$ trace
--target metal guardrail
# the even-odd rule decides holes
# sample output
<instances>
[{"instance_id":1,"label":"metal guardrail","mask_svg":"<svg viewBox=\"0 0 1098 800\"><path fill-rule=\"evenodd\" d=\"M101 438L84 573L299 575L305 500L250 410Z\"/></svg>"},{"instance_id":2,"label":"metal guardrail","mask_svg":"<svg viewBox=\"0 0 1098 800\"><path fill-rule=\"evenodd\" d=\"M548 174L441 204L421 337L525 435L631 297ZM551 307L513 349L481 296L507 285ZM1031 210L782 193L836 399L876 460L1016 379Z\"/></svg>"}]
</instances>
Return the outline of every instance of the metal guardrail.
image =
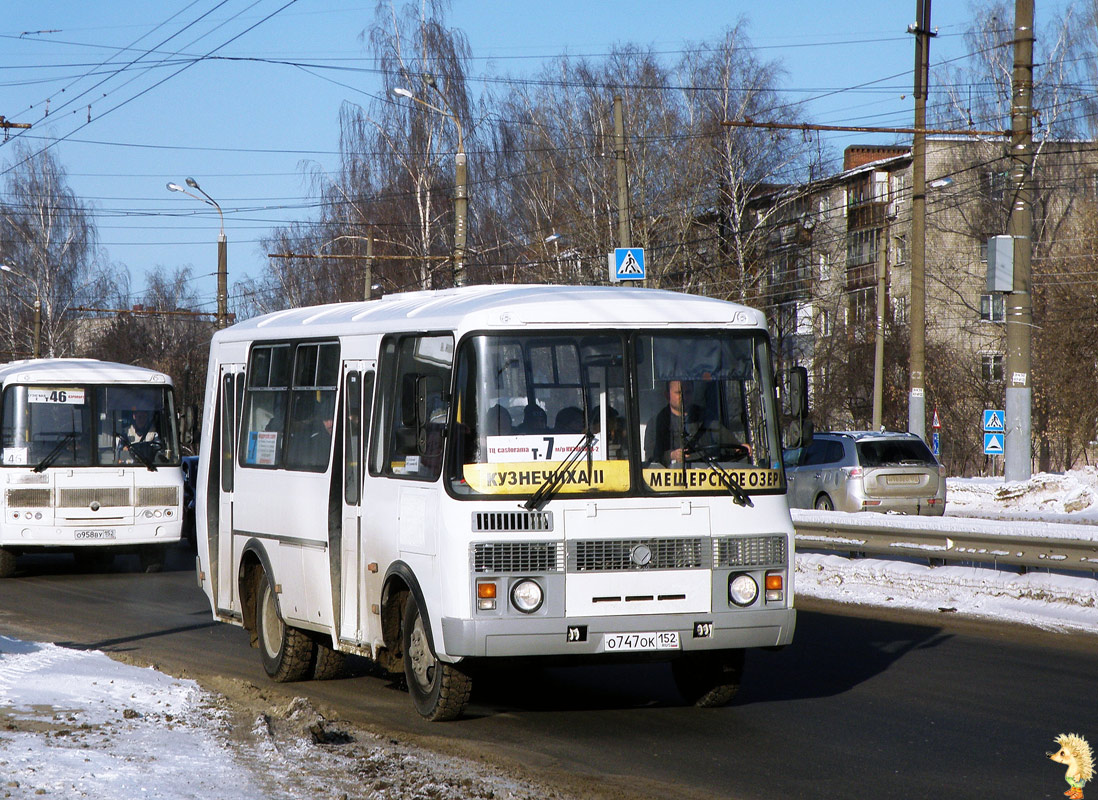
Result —
<instances>
[{"instance_id":1,"label":"metal guardrail","mask_svg":"<svg viewBox=\"0 0 1098 800\"><path fill-rule=\"evenodd\" d=\"M965 518L899 517L885 516L880 522L874 521L872 513L809 512L792 510L798 548L836 552L867 553L899 557L987 563L1070 571L1098 572L1098 526L1057 523L1032 524L1033 534L1024 531L1026 524L1005 523L994 520ZM1022 528L1022 533L998 533L1004 527L1013 529Z\"/></svg>"}]
</instances>

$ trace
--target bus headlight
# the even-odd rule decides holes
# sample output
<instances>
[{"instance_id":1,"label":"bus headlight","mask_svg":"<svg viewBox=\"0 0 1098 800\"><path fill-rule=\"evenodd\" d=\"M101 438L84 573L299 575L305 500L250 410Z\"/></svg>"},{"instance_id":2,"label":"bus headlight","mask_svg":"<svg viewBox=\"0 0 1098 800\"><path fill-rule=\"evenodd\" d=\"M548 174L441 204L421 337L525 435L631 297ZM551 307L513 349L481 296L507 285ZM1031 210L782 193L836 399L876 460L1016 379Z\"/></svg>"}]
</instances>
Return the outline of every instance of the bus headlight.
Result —
<instances>
[{"instance_id":1,"label":"bus headlight","mask_svg":"<svg viewBox=\"0 0 1098 800\"><path fill-rule=\"evenodd\" d=\"M518 610L524 613L533 613L539 609L543 601L543 591L541 587L536 581L529 579L523 579L513 585L510 594L512 605Z\"/></svg>"},{"instance_id":2,"label":"bus headlight","mask_svg":"<svg viewBox=\"0 0 1098 800\"><path fill-rule=\"evenodd\" d=\"M751 605L759 595L759 586L753 577L745 573L741 573L730 576L728 593L730 601L741 608Z\"/></svg>"}]
</instances>

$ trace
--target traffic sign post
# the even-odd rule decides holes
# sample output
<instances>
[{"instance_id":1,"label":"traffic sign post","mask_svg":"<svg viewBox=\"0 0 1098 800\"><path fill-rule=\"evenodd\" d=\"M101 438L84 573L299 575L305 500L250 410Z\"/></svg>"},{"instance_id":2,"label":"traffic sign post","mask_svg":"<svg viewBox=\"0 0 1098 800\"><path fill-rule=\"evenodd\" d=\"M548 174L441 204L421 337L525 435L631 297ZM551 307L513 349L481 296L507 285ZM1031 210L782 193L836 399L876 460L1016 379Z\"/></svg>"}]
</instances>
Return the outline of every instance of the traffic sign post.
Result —
<instances>
[{"instance_id":1,"label":"traffic sign post","mask_svg":"<svg viewBox=\"0 0 1098 800\"><path fill-rule=\"evenodd\" d=\"M1005 456L1005 411L1001 409L985 409L983 413L983 437L984 441L983 454L990 456ZM994 470L994 460L992 464Z\"/></svg>"},{"instance_id":2,"label":"traffic sign post","mask_svg":"<svg viewBox=\"0 0 1098 800\"><path fill-rule=\"evenodd\" d=\"M985 455L1003 455L1005 451L1005 433L990 433L984 432L984 449L983 451Z\"/></svg>"},{"instance_id":3,"label":"traffic sign post","mask_svg":"<svg viewBox=\"0 0 1098 800\"><path fill-rule=\"evenodd\" d=\"M985 409L983 413L983 430L986 432L1005 432L1005 411L1000 409Z\"/></svg>"},{"instance_id":4,"label":"traffic sign post","mask_svg":"<svg viewBox=\"0 0 1098 800\"><path fill-rule=\"evenodd\" d=\"M643 248L616 248L614 252L608 255L608 263L611 281L616 282L628 280L644 281L646 277L645 252Z\"/></svg>"}]
</instances>

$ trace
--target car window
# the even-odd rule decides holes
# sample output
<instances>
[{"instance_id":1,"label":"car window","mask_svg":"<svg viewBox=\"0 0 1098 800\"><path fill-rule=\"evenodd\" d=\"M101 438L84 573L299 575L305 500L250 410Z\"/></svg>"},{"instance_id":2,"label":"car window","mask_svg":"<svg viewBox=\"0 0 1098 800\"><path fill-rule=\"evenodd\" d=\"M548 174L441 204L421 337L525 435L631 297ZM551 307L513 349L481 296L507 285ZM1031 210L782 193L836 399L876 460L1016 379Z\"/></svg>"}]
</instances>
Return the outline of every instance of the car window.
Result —
<instances>
[{"instance_id":1,"label":"car window","mask_svg":"<svg viewBox=\"0 0 1098 800\"><path fill-rule=\"evenodd\" d=\"M809 466L823 464L838 460L842 455L842 443L821 439L814 439L806 449L801 464L804 466ZM835 457L835 448L838 447L838 458Z\"/></svg>"},{"instance_id":2,"label":"car window","mask_svg":"<svg viewBox=\"0 0 1098 800\"><path fill-rule=\"evenodd\" d=\"M900 440L889 440L867 441L857 443L860 462L863 467L875 467L887 465L903 465L936 466L937 462L929 449L923 441L915 439L904 439Z\"/></svg>"}]
</instances>

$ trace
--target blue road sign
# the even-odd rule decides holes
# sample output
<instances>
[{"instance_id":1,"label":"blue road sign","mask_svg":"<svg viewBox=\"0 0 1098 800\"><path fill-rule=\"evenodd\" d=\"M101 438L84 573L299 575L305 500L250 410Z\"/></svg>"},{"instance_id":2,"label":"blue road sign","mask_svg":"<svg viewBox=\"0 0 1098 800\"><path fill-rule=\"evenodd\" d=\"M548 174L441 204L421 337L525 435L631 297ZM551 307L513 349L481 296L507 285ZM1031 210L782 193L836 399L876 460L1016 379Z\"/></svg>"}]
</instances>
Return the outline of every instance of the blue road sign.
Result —
<instances>
[{"instance_id":1,"label":"blue road sign","mask_svg":"<svg viewBox=\"0 0 1098 800\"><path fill-rule=\"evenodd\" d=\"M628 280L644 280L646 276L644 248L616 248L614 252L614 269L610 279L617 281Z\"/></svg>"},{"instance_id":2,"label":"blue road sign","mask_svg":"<svg viewBox=\"0 0 1098 800\"><path fill-rule=\"evenodd\" d=\"M989 432L1005 432L1005 411L998 409L985 409L983 413L983 430Z\"/></svg>"},{"instance_id":3,"label":"blue road sign","mask_svg":"<svg viewBox=\"0 0 1098 800\"><path fill-rule=\"evenodd\" d=\"M940 433L936 432L932 432L932 452L935 457L940 457Z\"/></svg>"},{"instance_id":4,"label":"blue road sign","mask_svg":"<svg viewBox=\"0 0 1098 800\"><path fill-rule=\"evenodd\" d=\"M1004 442L1005 434L1001 433L984 433L984 455L1003 455L1005 451Z\"/></svg>"}]
</instances>

